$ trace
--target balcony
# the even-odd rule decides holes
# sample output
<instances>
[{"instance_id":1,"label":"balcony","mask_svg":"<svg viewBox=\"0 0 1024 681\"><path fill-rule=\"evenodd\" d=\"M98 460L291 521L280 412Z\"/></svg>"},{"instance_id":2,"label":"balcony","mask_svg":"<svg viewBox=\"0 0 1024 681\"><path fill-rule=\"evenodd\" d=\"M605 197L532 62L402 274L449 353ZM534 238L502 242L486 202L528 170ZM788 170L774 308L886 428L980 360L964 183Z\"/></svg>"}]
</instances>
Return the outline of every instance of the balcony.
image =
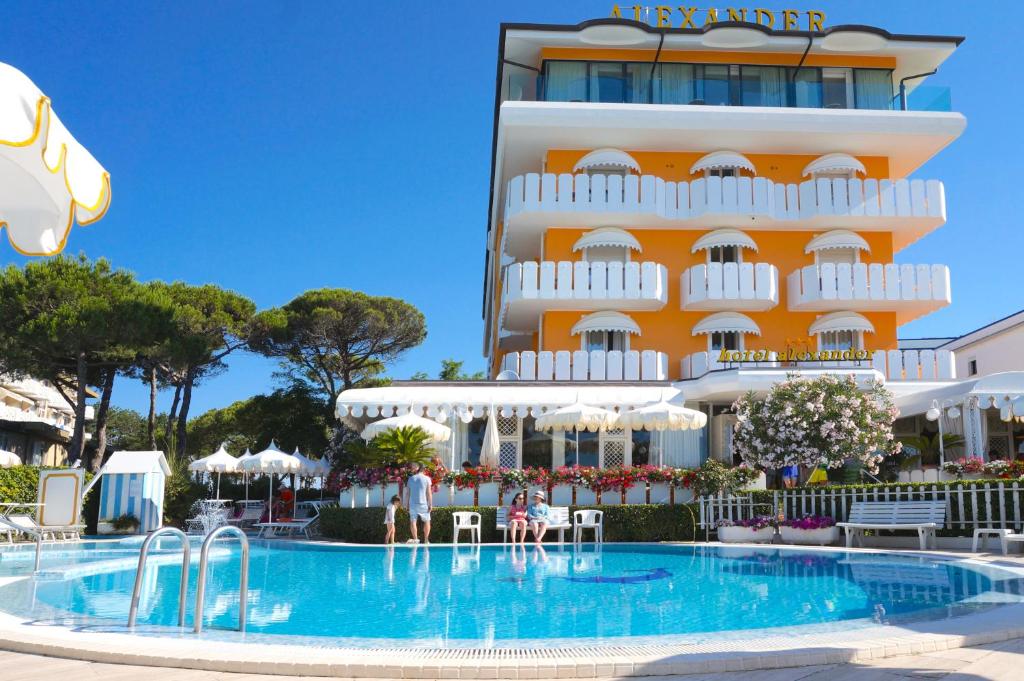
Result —
<instances>
[{"instance_id":1,"label":"balcony","mask_svg":"<svg viewBox=\"0 0 1024 681\"><path fill-rule=\"evenodd\" d=\"M666 266L651 262L638 262L528 261L509 265L505 271L503 288L505 297L504 328L511 330L535 329L538 314L550 310L590 311L604 309L627 311L659 310L667 303L668 276Z\"/></svg>"},{"instance_id":2,"label":"balcony","mask_svg":"<svg viewBox=\"0 0 1024 681\"><path fill-rule=\"evenodd\" d=\"M668 359L665 353L650 351L581 351L567 351L517 352L507 353L502 360L502 369L516 372L521 381L668 381Z\"/></svg>"},{"instance_id":3,"label":"balcony","mask_svg":"<svg viewBox=\"0 0 1024 681\"><path fill-rule=\"evenodd\" d=\"M882 264L874 263L838 264L827 263L805 267L788 275L788 307L794 311L827 311L842 310L865 311L894 311L898 313L897 320L901 324L950 304L951 298L948 266L940 265Z\"/></svg>"},{"instance_id":4,"label":"balcony","mask_svg":"<svg viewBox=\"0 0 1024 681\"><path fill-rule=\"evenodd\" d=\"M903 247L946 221L944 185L936 180L817 179L795 184L776 183L764 177L699 178L691 182L673 182L651 175L636 176L530 173L513 177L508 184L504 208L505 252L522 260L533 256L541 235L551 224L592 228L628 224L632 228L705 229L710 219L718 227L801 230L847 228L862 231L892 231L896 248Z\"/></svg>"},{"instance_id":5,"label":"balcony","mask_svg":"<svg viewBox=\"0 0 1024 681\"><path fill-rule=\"evenodd\" d=\"M681 307L685 310L716 310L765 311L778 305L778 271L775 266L764 263L712 263L692 266L681 274Z\"/></svg>"},{"instance_id":6,"label":"balcony","mask_svg":"<svg viewBox=\"0 0 1024 681\"><path fill-rule=\"evenodd\" d=\"M775 353L768 353L764 360L759 362L729 363L718 362L718 357L705 352L698 352L683 358L681 362L681 379L697 379L713 371L742 368L783 368L789 371L803 369L834 369L839 372L846 369L876 369L888 381L931 381L954 380L956 376L954 352L941 350L876 350L869 361L829 362L806 361L796 362L779 362Z\"/></svg>"}]
</instances>

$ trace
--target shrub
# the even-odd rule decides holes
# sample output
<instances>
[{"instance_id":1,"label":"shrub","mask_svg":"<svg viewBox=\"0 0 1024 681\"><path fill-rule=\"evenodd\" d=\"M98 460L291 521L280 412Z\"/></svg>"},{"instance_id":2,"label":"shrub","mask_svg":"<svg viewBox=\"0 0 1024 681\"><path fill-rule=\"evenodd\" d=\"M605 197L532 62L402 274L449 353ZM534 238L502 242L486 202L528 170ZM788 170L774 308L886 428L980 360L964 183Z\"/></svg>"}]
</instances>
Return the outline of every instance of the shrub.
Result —
<instances>
[{"instance_id":1,"label":"shrub","mask_svg":"<svg viewBox=\"0 0 1024 681\"><path fill-rule=\"evenodd\" d=\"M691 505L639 504L630 505L570 507L571 511L587 508L602 510L604 514L604 536L607 541L631 542L686 541L695 539L696 507ZM378 544L382 542L384 531L384 507L367 508L330 508L322 510L320 522L321 532L325 538L361 544ZM431 540L436 543L446 543L452 540L452 511L474 511L481 514L481 539L484 543L501 541L501 532L496 529L496 507L441 507L432 509L432 527ZM409 517L405 509L399 509L396 519L396 541L403 542L409 538ZM549 533L550 540L556 540L558 535ZM464 534L462 540L468 540L468 536ZM567 529L567 541L570 533Z\"/></svg>"},{"instance_id":2,"label":"shrub","mask_svg":"<svg viewBox=\"0 0 1024 681\"><path fill-rule=\"evenodd\" d=\"M119 532L129 532L137 530L140 524L139 519L133 515L125 513L115 519L110 523L113 529Z\"/></svg>"}]
</instances>

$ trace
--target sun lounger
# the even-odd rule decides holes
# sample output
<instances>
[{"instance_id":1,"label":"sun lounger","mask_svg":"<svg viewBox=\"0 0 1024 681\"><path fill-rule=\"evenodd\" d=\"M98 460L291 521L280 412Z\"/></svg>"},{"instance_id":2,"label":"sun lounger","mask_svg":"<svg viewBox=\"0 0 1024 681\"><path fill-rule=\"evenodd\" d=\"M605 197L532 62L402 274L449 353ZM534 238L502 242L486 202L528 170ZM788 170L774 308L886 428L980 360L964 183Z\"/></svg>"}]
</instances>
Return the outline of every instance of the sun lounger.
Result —
<instances>
[{"instance_id":1,"label":"sun lounger","mask_svg":"<svg viewBox=\"0 0 1024 681\"><path fill-rule=\"evenodd\" d=\"M240 515L236 517L227 519L228 523L243 528L252 526L259 521L263 514L265 509L265 504L260 503L258 504L250 504L243 507Z\"/></svg>"}]
</instances>

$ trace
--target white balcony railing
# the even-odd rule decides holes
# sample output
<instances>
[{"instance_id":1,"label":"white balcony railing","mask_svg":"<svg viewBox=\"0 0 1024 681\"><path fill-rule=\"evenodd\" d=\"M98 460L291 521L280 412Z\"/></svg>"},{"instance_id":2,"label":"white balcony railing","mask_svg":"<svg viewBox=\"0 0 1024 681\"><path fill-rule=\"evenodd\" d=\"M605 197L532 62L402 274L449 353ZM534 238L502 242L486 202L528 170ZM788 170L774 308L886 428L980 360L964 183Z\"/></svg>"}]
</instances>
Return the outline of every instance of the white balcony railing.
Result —
<instances>
[{"instance_id":1,"label":"white balcony railing","mask_svg":"<svg viewBox=\"0 0 1024 681\"><path fill-rule=\"evenodd\" d=\"M797 311L817 311L841 309L862 310L915 310L922 313L948 305L951 301L949 269L943 265L825 263L804 267L788 275L788 308Z\"/></svg>"},{"instance_id":2,"label":"white balcony railing","mask_svg":"<svg viewBox=\"0 0 1024 681\"><path fill-rule=\"evenodd\" d=\"M878 371L889 381L918 380L951 380L956 378L954 353L948 350L935 350L905 350L875 351L870 360L846 362L797 362L792 368L834 369L838 371L851 368L872 368ZM681 378L686 379L696 379L712 371L742 367L789 367L785 362L779 362L775 353L768 353L764 361L738 364L718 362L718 357L707 352L697 352L681 359Z\"/></svg>"},{"instance_id":3,"label":"white balcony railing","mask_svg":"<svg viewBox=\"0 0 1024 681\"><path fill-rule=\"evenodd\" d=\"M527 325L536 326L537 314L547 310L575 310L584 311L604 309L627 311L658 310L666 304L668 295L668 276L666 267L653 262L612 262L528 261L521 263L512 263L505 270L503 290L505 307L502 322L505 328L522 330Z\"/></svg>"},{"instance_id":4,"label":"white balcony railing","mask_svg":"<svg viewBox=\"0 0 1024 681\"><path fill-rule=\"evenodd\" d=\"M775 266L764 263L712 263L692 266L681 274L681 305L683 309L698 310L742 310L761 311L770 309L778 305L778 271Z\"/></svg>"},{"instance_id":5,"label":"white balcony railing","mask_svg":"<svg viewBox=\"0 0 1024 681\"><path fill-rule=\"evenodd\" d=\"M906 218L937 226L945 221L946 213L943 183L937 180L817 179L794 184L777 183L762 177L699 178L691 182L671 182L652 175L636 176L531 173L512 178L508 183L505 201L505 225L509 226L531 214L578 214L584 224L596 227L603 223L594 216L608 215L616 225L620 216L630 215L629 224L639 226L649 217L654 225L703 220L708 216L740 215L748 227L751 218L782 222L805 221L820 217L832 227L884 223ZM572 215L565 215L558 222L573 221Z\"/></svg>"},{"instance_id":6,"label":"white balcony railing","mask_svg":"<svg viewBox=\"0 0 1024 681\"><path fill-rule=\"evenodd\" d=\"M665 353L650 351L581 351L565 351L517 352L507 353L503 358L502 369L515 371L522 381L659 381L668 380L668 359Z\"/></svg>"}]
</instances>

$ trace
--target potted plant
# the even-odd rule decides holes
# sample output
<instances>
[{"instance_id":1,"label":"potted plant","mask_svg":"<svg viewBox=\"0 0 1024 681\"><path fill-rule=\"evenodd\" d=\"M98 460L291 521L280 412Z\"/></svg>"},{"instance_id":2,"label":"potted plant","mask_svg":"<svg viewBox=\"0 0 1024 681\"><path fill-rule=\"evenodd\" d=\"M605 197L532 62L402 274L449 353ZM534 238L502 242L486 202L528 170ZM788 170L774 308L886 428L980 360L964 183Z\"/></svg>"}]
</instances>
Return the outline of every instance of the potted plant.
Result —
<instances>
[{"instance_id":1,"label":"potted plant","mask_svg":"<svg viewBox=\"0 0 1024 681\"><path fill-rule=\"evenodd\" d=\"M779 530L782 541L789 544L814 545L822 546L834 543L839 540L839 528L835 526L835 519L829 516L802 516L784 520L780 522Z\"/></svg>"},{"instance_id":2,"label":"potted plant","mask_svg":"<svg viewBox=\"0 0 1024 681\"><path fill-rule=\"evenodd\" d=\"M943 466L943 472L958 479L979 479L983 477L986 471L986 465L982 458L978 457L962 457L954 461L946 462Z\"/></svg>"},{"instance_id":3,"label":"potted plant","mask_svg":"<svg viewBox=\"0 0 1024 681\"><path fill-rule=\"evenodd\" d=\"M725 543L770 543L775 535L775 520L768 516L756 516L749 519L741 520L720 519L716 526L719 540Z\"/></svg>"}]
</instances>

